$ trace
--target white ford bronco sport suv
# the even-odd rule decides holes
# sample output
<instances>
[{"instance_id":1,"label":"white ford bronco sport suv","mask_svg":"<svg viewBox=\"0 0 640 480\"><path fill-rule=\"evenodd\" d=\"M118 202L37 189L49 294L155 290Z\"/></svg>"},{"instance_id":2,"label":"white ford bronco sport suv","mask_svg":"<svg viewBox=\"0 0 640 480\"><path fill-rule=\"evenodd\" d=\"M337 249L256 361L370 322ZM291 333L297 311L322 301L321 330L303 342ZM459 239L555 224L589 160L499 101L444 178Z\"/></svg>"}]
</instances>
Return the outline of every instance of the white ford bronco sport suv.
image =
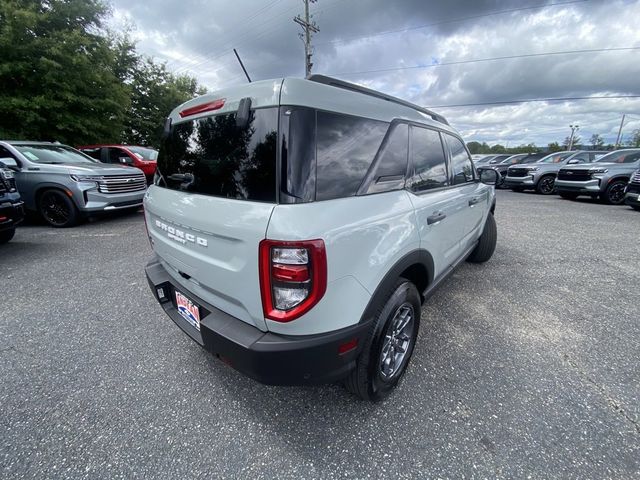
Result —
<instances>
[{"instance_id":1,"label":"white ford bronco sport suv","mask_svg":"<svg viewBox=\"0 0 640 480\"><path fill-rule=\"evenodd\" d=\"M315 75L303 80L290 78L256 82L195 98L176 108L167 120L156 176L144 199L145 220L154 255L145 269L150 286L166 313L193 340L244 374L266 384L291 385L344 381L349 390L365 399L380 400L392 390L405 371L416 342L422 303L461 261L483 262L491 258L497 240L494 217L496 173L491 169L481 183L462 139L443 117L408 102L332 78Z\"/></svg>"}]
</instances>

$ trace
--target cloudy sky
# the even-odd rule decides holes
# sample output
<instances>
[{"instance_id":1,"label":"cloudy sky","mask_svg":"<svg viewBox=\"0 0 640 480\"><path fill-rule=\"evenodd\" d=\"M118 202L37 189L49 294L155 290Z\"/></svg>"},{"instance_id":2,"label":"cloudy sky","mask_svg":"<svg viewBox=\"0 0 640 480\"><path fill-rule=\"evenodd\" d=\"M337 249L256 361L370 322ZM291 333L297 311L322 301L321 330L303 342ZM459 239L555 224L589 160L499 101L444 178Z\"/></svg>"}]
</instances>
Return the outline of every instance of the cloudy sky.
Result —
<instances>
[{"instance_id":1,"label":"cloudy sky","mask_svg":"<svg viewBox=\"0 0 640 480\"><path fill-rule=\"evenodd\" d=\"M314 37L314 72L331 75L389 93L429 107L445 115L468 141L475 140L512 146L533 142L539 145L562 140L570 133L569 124L580 124L580 135L585 143L594 132L602 135L607 142L614 142L623 112L627 114L623 139L640 127L640 98L628 98L451 107L446 106L547 98L640 95L640 1L616 0L460 0L438 1L416 0L317 0L310 9L320 30ZM153 0L112 0L115 30L127 24L135 25L134 35L140 51L164 62L174 72L191 74L212 90L246 81L231 49L237 48L253 80L292 76L304 77L304 55L299 26L291 19L304 11L302 0ZM592 50L579 53L561 53L578 50Z\"/></svg>"}]
</instances>

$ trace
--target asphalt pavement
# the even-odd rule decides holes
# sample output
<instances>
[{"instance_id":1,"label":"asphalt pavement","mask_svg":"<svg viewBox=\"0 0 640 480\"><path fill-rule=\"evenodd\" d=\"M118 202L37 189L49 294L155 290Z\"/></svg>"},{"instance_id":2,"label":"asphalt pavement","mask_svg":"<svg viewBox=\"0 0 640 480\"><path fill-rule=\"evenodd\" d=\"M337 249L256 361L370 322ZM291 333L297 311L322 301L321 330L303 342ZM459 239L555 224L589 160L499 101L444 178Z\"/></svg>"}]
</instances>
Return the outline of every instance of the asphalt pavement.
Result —
<instances>
[{"instance_id":1,"label":"asphalt pavement","mask_svg":"<svg viewBox=\"0 0 640 480\"><path fill-rule=\"evenodd\" d=\"M0 248L0 478L614 478L640 478L640 213L627 208L500 190L496 215L499 239L494 257L484 265L463 264L424 306L419 340L409 370L396 392L386 401L374 405L359 400L337 385L305 388L263 386L245 377L203 351L166 317L151 295L142 270L150 253L141 213L116 215L64 231L35 224L21 226L12 242Z\"/></svg>"}]
</instances>

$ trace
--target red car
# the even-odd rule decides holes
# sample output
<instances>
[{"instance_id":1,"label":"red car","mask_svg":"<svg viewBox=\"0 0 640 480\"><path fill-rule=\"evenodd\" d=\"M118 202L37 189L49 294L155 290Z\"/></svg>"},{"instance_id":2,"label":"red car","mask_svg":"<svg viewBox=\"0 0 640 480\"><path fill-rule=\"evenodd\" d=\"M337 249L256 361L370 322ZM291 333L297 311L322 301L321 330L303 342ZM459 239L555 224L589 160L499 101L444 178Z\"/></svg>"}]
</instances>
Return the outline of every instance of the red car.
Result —
<instances>
[{"instance_id":1,"label":"red car","mask_svg":"<svg viewBox=\"0 0 640 480\"><path fill-rule=\"evenodd\" d=\"M107 145L96 145L78 146L77 149L95 159L105 163L109 163L122 164L138 168L144 172L148 183L152 181L156 168L156 162L158 154L157 150L147 147L127 145Z\"/></svg>"}]
</instances>

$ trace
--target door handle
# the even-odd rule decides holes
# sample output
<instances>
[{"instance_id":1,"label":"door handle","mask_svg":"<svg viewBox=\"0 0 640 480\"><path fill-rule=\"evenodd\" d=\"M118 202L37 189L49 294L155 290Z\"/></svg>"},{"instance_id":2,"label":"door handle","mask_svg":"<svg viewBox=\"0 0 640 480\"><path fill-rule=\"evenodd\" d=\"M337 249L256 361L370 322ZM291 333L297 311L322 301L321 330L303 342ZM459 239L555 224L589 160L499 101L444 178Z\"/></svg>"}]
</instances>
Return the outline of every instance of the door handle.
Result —
<instances>
[{"instance_id":1,"label":"door handle","mask_svg":"<svg viewBox=\"0 0 640 480\"><path fill-rule=\"evenodd\" d=\"M475 198L470 199L468 203L470 205L468 206L473 206L479 203L479 201L480 201L478 197L473 197Z\"/></svg>"},{"instance_id":2,"label":"door handle","mask_svg":"<svg viewBox=\"0 0 640 480\"><path fill-rule=\"evenodd\" d=\"M446 218L446 214L442 212L437 212L432 215L428 217L427 218L427 224L429 225L437 223L441 221L445 218Z\"/></svg>"}]
</instances>

